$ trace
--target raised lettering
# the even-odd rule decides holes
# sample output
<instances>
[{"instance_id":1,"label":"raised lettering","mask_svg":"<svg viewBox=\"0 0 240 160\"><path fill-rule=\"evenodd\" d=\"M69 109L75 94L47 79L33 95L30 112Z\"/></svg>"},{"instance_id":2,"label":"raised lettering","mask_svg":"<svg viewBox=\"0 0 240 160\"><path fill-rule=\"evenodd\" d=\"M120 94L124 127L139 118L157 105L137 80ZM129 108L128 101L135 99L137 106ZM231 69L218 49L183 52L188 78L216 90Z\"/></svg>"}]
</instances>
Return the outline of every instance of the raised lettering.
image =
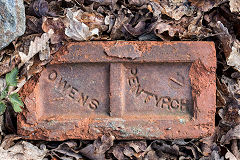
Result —
<instances>
[{"instance_id":1,"label":"raised lettering","mask_svg":"<svg viewBox=\"0 0 240 160\"><path fill-rule=\"evenodd\" d=\"M139 82L138 79L138 77L130 77L128 80L128 82L130 87L135 86L137 86Z\"/></svg>"},{"instance_id":2,"label":"raised lettering","mask_svg":"<svg viewBox=\"0 0 240 160\"><path fill-rule=\"evenodd\" d=\"M144 102L145 103L149 102L150 100L153 96L153 94L149 92L145 91L143 91L146 95Z\"/></svg>"},{"instance_id":3,"label":"raised lettering","mask_svg":"<svg viewBox=\"0 0 240 160\"><path fill-rule=\"evenodd\" d=\"M67 81L66 81L61 78L57 86L57 88L65 92L70 89L71 89L71 85L68 84Z\"/></svg>"},{"instance_id":4,"label":"raised lettering","mask_svg":"<svg viewBox=\"0 0 240 160\"><path fill-rule=\"evenodd\" d=\"M52 70L48 76L48 79L52 81L54 81L57 77L57 72L54 70Z\"/></svg>"},{"instance_id":5,"label":"raised lettering","mask_svg":"<svg viewBox=\"0 0 240 160\"><path fill-rule=\"evenodd\" d=\"M156 95L155 94L156 106L157 108L158 106L158 105L161 99L161 97L159 97Z\"/></svg>"},{"instance_id":6,"label":"raised lettering","mask_svg":"<svg viewBox=\"0 0 240 160\"><path fill-rule=\"evenodd\" d=\"M85 93L81 93L80 97L79 98L78 102L82 102L80 103L84 106L86 103L88 99L88 96L86 95L83 94Z\"/></svg>"},{"instance_id":7,"label":"raised lettering","mask_svg":"<svg viewBox=\"0 0 240 160\"><path fill-rule=\"evenodd\" d=\"M130 91L134 93L135 93L136 97L137 97L143 93L147 96L143 99L144 103L148 103L151 99L153 97L155 97L155 106L164 109L173 110L171 109L178 110L184 112L186 112L187 108L187 100L183 99L172 99L171 97L167 96L159 96L152 93L143 89L140 84L139 81L137 74L137 72L138 72L136 68L132 68L131 70L131 74L133 74L127 79L130 87ZM183 86L185 84L172 77L168 78L173 82L179 85L179 86Z\"/></svg>"},{"instance_id":8,"label":"raised lettering","mask_svg":"<svg viewBox=\"0 0 240 160\"><path fill-rule=\"evenodd\" d=\"M175 99L174 98L171 102L171 107L174 109L178 109L180 107L180 103L179 100Z\"/></svg>"},{"instance_id":9,"label":"raised lettering","mask_svg":"<svg viewBox=\"0 0 240 160\"><path fill-rule=\"evenodd\" d=\"M186 112L187 110L187 102L189 102L185 99L182 99L181 102L181 109L179 109L183 112Z\"/></svg>"},{"instance_id":10,"label":"raised lettering","mask_svg":"<svg viewBox=\"0 0 240 160\"><path fill-rule=\"evenodd\" d=\"M136 91L136 96L139 96L143 91L143 90L140 85L138 85Z\"/></svg>"},{"instance_id":11,"label":"raised lettering","mask_svg":"<svg viewBox=\"0 0 240 160\"><path fill-rule=\"evenodd\" d=\"M97 108L99 104L98 100L94 99L92 99L89 104L89 108L93 110L97 109Z\"/></svg>"},{"instance_id":12,"label":"raised lettering","mask_svg":"<svg viewBox=\"0 0 240 160\"><path fill-rule=\"evenodd\" d=\"M161 107L164 108L168 108L170 111L170 106L171 98L169 97L163 97L162 99L162 103Z\"/></svg>"},{"instance_id":13,"label":"raised lettering","mask_svg":"<svg viewBox=\"0 0 240 160\"><path fill-rule=\"evenodd\" d=\"M75 97L78 92L78 90L76 88L72 87L70 93L69 92L69 97L72 97L70 98L75 99L77 97Z\"/></svg>"},{"instance_id":14,"label":"raised lettering","mask_svg":"<svg viewBox=\"0 0 240 160\"><path fill-rule=\"evenodd\" d=\"M132 68L131 70L131 74L136 75L137 73L137 68Z\"/></svg>"},{"instance_id":15,"label":"raised lettering","mask_svg":"<svg viewBox=\"0 0 240 160\"><path fill-rule=\"evenodd\" d=\"M79 93L78 89L72 86L65 80L60 76L59 80L57 81L56 82L56 87L59 92L64 95L65 95L70 98L74 100L79 103L80 103L81 106L87 106L91 109L94 110L99 106L99 102L98 100L89 98L89 96L84 94L85 93ZM56 80L58 76L56 71L54 70L50 72L48 76L48 79L52 81Z\"/></svg>"}]
</instances>

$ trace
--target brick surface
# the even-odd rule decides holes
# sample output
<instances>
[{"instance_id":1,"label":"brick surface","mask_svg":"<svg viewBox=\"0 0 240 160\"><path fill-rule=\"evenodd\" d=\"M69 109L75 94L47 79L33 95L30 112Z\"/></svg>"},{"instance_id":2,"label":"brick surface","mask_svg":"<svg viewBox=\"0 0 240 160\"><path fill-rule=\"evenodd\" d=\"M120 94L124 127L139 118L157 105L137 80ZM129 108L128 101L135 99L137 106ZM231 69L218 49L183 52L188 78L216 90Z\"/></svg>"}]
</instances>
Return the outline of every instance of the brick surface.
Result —
<instances>
[{"instance_id":1,"label":"brick surface","mask_svg":"<svg viewBox=\"0 0 240 160\"><path fill-rule=\"evenodd\" d=\"M214 123L216 99L215 91L216 91L215 77L216 65L216 54L213 42L139 42L111 41L109 42L86 42L72 43L68 44L55 54L52 61L43 71L28 82L21 91L26 107L23 113L18 116L18 133L29 139L60 140L71 139L95 139L99 136L110 133L118 139L165 139L188 138L197 138L211 135L214 131Z\"/></svg>"}]
</instances>

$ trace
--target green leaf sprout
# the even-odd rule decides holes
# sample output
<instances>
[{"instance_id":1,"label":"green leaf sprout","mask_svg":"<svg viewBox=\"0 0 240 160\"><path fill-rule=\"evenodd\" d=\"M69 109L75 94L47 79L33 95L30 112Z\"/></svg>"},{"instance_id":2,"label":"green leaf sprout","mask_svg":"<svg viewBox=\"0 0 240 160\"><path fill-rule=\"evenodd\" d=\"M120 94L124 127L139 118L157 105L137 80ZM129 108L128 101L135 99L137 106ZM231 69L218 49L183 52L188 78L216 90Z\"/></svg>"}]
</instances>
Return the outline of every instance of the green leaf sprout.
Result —
<instances>
[{"instance_id":1,"label":"green leaf sprout","mask_svg":"<svg viewBox=\"0 0 240 160\"><path fill-rule=\"evenodd\" d=\"M7 73L5 77L6 81L6 86L0 94L0 114L3 114L5 112L7 104L5 103L10 102L12 106L14 111L20 113L18 112L22 112L22 108L20 107L24 107L24 105L18 93L8 94L10 85L11 86L17 86L17 82L18 76L17 78L18 73L18 70L19 69L15 68L9 73Z\"/></svg>"}]
</instances>

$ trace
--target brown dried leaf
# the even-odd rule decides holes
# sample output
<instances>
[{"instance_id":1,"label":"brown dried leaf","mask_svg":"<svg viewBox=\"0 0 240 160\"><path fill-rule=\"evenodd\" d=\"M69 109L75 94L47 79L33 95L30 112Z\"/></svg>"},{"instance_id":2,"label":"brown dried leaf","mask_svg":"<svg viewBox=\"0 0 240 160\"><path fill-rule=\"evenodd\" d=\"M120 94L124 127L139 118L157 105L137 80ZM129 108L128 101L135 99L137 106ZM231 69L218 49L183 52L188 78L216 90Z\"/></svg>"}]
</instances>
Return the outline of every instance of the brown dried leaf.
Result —
<instances>
[{"instance_id":1,"label":"brown dried leaf","mask_svg":"<svg viewBox=\"0 0 240 160\"><path fill-rule=\"evenodd\" d=\"M19 54L21 58L21 63L18 65L21 66L27 62L38 53L41 52L40 55L40 59L45 60L50 58L50 53L49 44L48 42L52 34L53 34L51 29L49 32L50 33L43 33L41 36L41 37L36 36L33 41L30 41L30 44L26 50L28 50L28 52L27 53L19 51Z\"/></svg>"},{"instance_id":2,"label":"brown dried leaf","mask_svg":"<svg viewBox=\"0 0 240 160\"><path fill-rule=\"evenodd\" d=\"M240 14L240 1L238 0L230 0L230 4L229 2L231 12L233 12L239 14Z\"/></svg>"},{"instance_id":3,"label":"brown dried leaf","mask_svg":"<svg viewBox=\"0 0 240 160\"><path fill-rule=\"evenodd\" d=\"M232 66L240 72L240 42L237 40L233 41L233 42L230 54L229 53L229 57L228 55L226 62L227 60L227 65Z\"/></svg>"},{"instance_id":4,"label":"brown dried leaf","mask_svg":"<svg viewBox=\"0 0 240 160\"><path fill-rule=\"evenodd\" d=\"M111 5L114 6L118 0L89 0L90 2L96 2L96 3L99 3L100 5ZM80 0L81 2L82 0ZM85 1L83 0L83 1ZM79 0L78 0L79 1Z\"/></svg>"},{"instance_id":5,"label":"brown dried leaf","mask_svg":"<svg viewBox=\"0 0 240 160\"><path fill-rule=\"evenodd\" d=\"M115 145L117 146L114 146L113 150L111 152L114 156L116 158L119 160L123 160L125 156L124 157L123 150L124 148L119 145Z\"/></svg>"},{"instance_id":6,"label":"brown dried leaf","mask_svg":"<svg viewBox=\"0 0 240 160\"><path fill-rule=\"evenodd\" d=\"M214 7L216 7L220 4L221 4L223 0L189 0L189 3L190 1L192 5L200 9L201 11L206 12L210 10Z\"/></svg>"},{"instance_id":7,"label":"brown dried leaf","mask_svg":"<svg viewBox=\"0 0 240 160\"><path fill-rule=\"evenodd\" d=\"M135 7L139 7L148 3L150 1L146 0L128 0L126 1L125 2L125 6L129 6L127 5Z\"/></svg>"},{"instance_id":8,"label":"brown dried leaf","mask_svg":"<svg viewBox=\"0 0 240 160\"><path fill-rule=\"evenodd\" d=\"M111 151L108 152L112 153L117 159L122 160L127 158L134 159L140 159L144 157L147 153L147 152L151 151L150 146L147 150L147 145L146 141L131 141L129 142L121 142L111 148Z\"/></svg>"},{"instance_id":9,"label":"brown dried leaf","mask_svg":"<svg viewBox=\"0 0 240 160\"><path fill-rule=\"evenodd\" d=\"M42 160L45 156L47 152L47 149L40 149L32 144L28 142L24 141L22 141L7 149L2 149L4 148L0 147L0 159L23 160Z\"/></svg>"},{"instance_id":10,"label":"brown dried leaf","mask_svg":"<svg viewBox=\"0 0 240 160\"><path fill-rule=\"evenodd\" d=\"M174 36L175 35L177 31L175 27L163 22L161 22L157 24L154 29L155 34L162 39L167 41L171 40L172 36L173 38ZM162 34L166 32L167 32L169 33L167 34Z\"/></svg>"},{"instance_id":11,"label":"brown dried leaf","mask_svg":"<svg viewBox=\"0 0 240 160\"><path fill-rule=\"evenodd\" d=\"M99 29L97 28L95 28L91 30L90 29L87 25L81 22L76 18L79 13L80 15L81 10L74 12L72 10L68 9L67 12L67 16L69 23L67 26L67 28L65 30L65 34L69 37L75 40L79 41L83 41L88 40L93 38L93 36L97 35L98 37L99 33Z\"/></svg>"},{"instance_id":12,"label":"brown dried leaf","mask_svg":"<svg viewBox=\"0 0 240 160\"><path fill-rule=\"evenodd\" d=\"M51 42L51 44L56 44L62 42L65 38L65 22L63 18L48 18L44 17L43 19L42 28L44 32L49 33L51 29L53 32L53 33L50 38Z\"/></svg>"},{"instance_id":13,"label":"brown dried leaf","mask_svg":"<svg viewBox=\"0 0 240 160\"><path fill-rule=\"evenodd\" d=\"M163 9L159 3L151 2L149 2L148 9L151 13L152 12L154 17L160 18L162 13L161 11L163 10Z\"/></svg>"},{"instance_id":14,"label":"brown dried leaf","mask_svg":"<svg viewBox=\"0 0 240 160\"><path fill-rule=\"evenodd\" d=\"M240 81L238 80L232 79L227 77L223 75L221 79L221 81L227 88L227 92L230 94L229 97L230 98L234 97L236 100L240 102L239 96L240 94Z\"/></svg>"},{"instance_id":15,"label":"brown dried leaf","mask_svg":"<svg viewBox=\"0 0 240 160\"><path fill-rule=\"evenodd\" d=\"M201 139L200 142L202 142L202 147L201 145L202 152L204 156L209 156L210 155L212 151L212 147L214 143L215 139L215 135L212 135L212 136Z\"/></svg>"},{"instance_id":16,"label":"brown dried leaf","mask_svg":"<svg viewBox=\"0 0 240 160\"><path fill-rule=\"evenodd\" d=\"M103 160L105 159L105 152L110 149L110 148L113 144L114 138L115 140L115 137L111 135L109 136L104 135L100 138L102 139L95 140L93 144L90 144L84 148L79 151L79 153L80 153L86 157L90 159L94 159Z\"/></svg>"},{"instance_id":17,"label":"brown dried leaf","mask_svg":"<svg viewBox=\"0 0 240 160\"><path fill-rule=\"evenodd\" d=\"M104 16L99 13L95 12L94 13L84 12L78 12L78 13L75 18L79 21L85 24L89 27L90 30L97 28L101 31L101 30L105 29L101 27L105 24L105 20Z\"/></svg>"},{"instance_id":18,"label":"brown dried leaf","mask_svg":"<svg viewBox=\"0 0 240 160\"><path fill-rule=\"evenodd\" d=\"M229 151L225 154L225 158L231 160L237 160L237 158L228 150Z\"/></svg>"},{"instance_id":19,"label":"brown dried leaf","mask_svg":"<svg viewBox=\"0 0 240 160\"><path fill-rule=\"evenodd\" d=\"M19 54L18 56L15 52L10 56L5 56L1 59L3 60L0 60L0 76L9 72L20 62L20 59Z\"/></svg>"},{"instance_id":20,"label":"brown dried leaf","mask_svg":"<svg viewBox=\"0 0 240 160\"><path fill-rule=\"evenodd\" d=\"M173 145L173 146L167 144L163 141L159 140L157 140L152 143L152 147L156 152L159 157L161 157L165 154L172 155L170 156L175 157L179 156L179 147L177 145Z\"/></svg>"},{"instance_id":21,"label":"brown dried leaf","mask_svg":"<svg viewBox=\"0 0 240 160\"><path fill-rule=\"evenodd\" d=\"M73 149L76 147L77 147L77 143L72 141L69 141L65 142L61 144L56 148L50 151L53 152L54 152L57 157L63 160L68 159L66 158L72 157L78 160L78 159L82 159L82 156L77 153L78 152ZM60 153L62 155L64 156L62 156L58 155L57 153Z\"/></svg>"},{"instance_id":22,"label":"brown dried leaf","mask_svg":"<svg viewBox=\"0 0 240 160\"><path fill-rule=\"evenodd\" d=\"M155 151L151 151L147 152L147 153L144 158L144 160L154 160L159 159L159 158L156 153Z\"/></svg>"},{"instance_id":23,"label":"brown dried leaf","mask_svg":"<svg viewBox=\"0 0 240 160\"><path fill-rule=\"evenodd\" d=\"M146 150L147 149L147 145L146 141L130 141L132 142L128 142L129 147L133 148L136 153L138 153Z\"/></svg>"},{"instance_id":24,"label":"brown dried leaf","mask_svg":"<svg viewBox=\"0 0 240 160\"><path fill-rule=\"evenodd\" d=\"M240 158L240 153L238 145L238 140L234 139L233 141L232 139L232 144L231 149L233 154L236 158L237 159L239 160Z\"/></svg>"},{"instance_id":25,"label":"brown dried leaf","mask_svg":"<svg viewBox=\"0 0 240 160\"><path fill-rule=\"evenodd\" d=\"M217 153L219 152L214 150L211 154L211 160L224 160L224 159L223 155L222 158L219 153Z\"/></svg>"},{"instance_id":26,"label":"brown dried leaf","mask_svg":"<svg viewBox=\"0 0 240 160\"><path fill-rule=\"evenodd\" d=\"M159 3L159 4L162 8L161 13L166 15L176 20L180 20L182 17L186 15L187 16L193 16L194 12L194 7L190 6L186 3L188 1L186 0L179 0L175 1L176 0L172 1L154 1L155 3Z\"/></svg>"},{"instance_id":27,"label":"brown dried leaf","mask_svg":"<svg viewBox=\"0 0 240 160\"><path fill-rule=\"evenodd\" d=\"M6 135L3 140L0 146L1 148L6 149L7 149L15 144L14 141L17 140L21 139L22 137L17 135L13 135L9 134L10 135Z\"/></svg>"},{"instance_id":28,"label":"brown dried leaf","mask_svg":"<svg viewBox=\"0 0 240 160\"><path fill-rule=\"evenodd\" d=\"M120 39L124 36L122 30L123 30L123 26L124 24L128 24L134 16L131 11L123 6L120 7L122 7L119 11L118 9L117 17L116 17L114 25L113 25L110 37L113 39Z\"/></svg>"},{"instance_id":29,"label":"brown dried leaf","mask_svg":"<svg viewBox=\"0 0 240 160\"><path fill-rule=\"evenodd\" d=\"M16 122L16 119L15 112L14 112L12 107L7 104L7 107L4 113L4 129L7 134L15 134L17 133L16 128L16 126L14 122Z\"/></svg>"},{"instance_id":30,"label":"brown dried leaf","mask_svg":"<svg viewBox=\"0 0 240 160\"><path fill-rule=\"evenodd\" d=\"M25 35L35 34L42 33L43 31L41 27L42 23L42 19L40 18L39 18L32 16L28 16L27 14L26 19L26 25L27 29L26 27Z\"/></svg>"},{"instance_id":31,"label":"brown dried leaf","mask_svg":"<svg viewBox=\"0 0 240 160\"><path fill-rule=\"evenodd\" d=\"M29 11L31 14L39 17L46 16L50 16L55 17L61 14L62 10L60 6L59 7L59 3L54 1L50 1L50 3L47 2L49 1L43 0L35 0L37 1L32 1L31 5L30 3Z\"/></svg>"},{"instance_id":32,"label":"brown dried leaf","mask_svg":"<svg viewBox=\"0 0 240 160\"><path fill-rule=\"evenodd\" d=\"M223 144L229 144L230 142L230 140L236 139L240 139L240 125L238 125L228 131L226 135L222 137L221 141L219 141Z\"/></svg>"},{"instance_id":33,"label":"brown dried leaf","mask_svg":"<svg viewBox=\"0 0 240 160\"><path fill-rule=\"evenodd\" d=\"M145 34L146 29L145 26L146 28L146 23L144 21L140 21L134 28L132 25L128 24L123 25L126 30L132 35L136 37L142 35L144 32Z\"/></svg>"},{"instance_id":34,"label":"brown dried leaf","mask_svg":"<svg viewBox=\"0 0 240 160\"><path fill-rule=\"evenodd\" d=\"M208 21L210 26L213 27L213 30L217 36L221 43L222 47L224 53L226 58L229 57L230 53L232 52L232 48L230 47L232 47L233 39L231 35L230 36L228 28L224 26L224 24L220 21L211 20L213 19L213 18L206 15L204 18Z\"/></svg>"}]
</instances>

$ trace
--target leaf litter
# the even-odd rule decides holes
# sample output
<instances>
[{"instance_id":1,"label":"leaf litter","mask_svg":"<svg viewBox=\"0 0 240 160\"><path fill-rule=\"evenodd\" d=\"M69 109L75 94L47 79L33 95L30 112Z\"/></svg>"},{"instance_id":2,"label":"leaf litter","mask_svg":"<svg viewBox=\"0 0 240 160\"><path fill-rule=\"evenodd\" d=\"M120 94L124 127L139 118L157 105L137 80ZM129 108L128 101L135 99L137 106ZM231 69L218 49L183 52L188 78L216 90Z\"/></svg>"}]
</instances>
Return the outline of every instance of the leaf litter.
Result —
<instances>
[{"instance_id":1,"label":"leaf litter","mask_svg":"<svg viewBox=\"0 0 240 160\"><path fill-rule=\"evenodd\" d=\"M0 147L0 157L4 155L9 159L50 159L54 160L61 159L67 160L78 159L137 159L141 160L154 159L199 159L203 160L208 159L229 159L231 160L240 159L240 131L239 127L240 123L240 11L240 2L236 0L149 0L58 0L25 0L26 16L27 17L26 24L27 29L24 35L15 40L12 44L0 51L0 93L6 85L5 75L16 67L20 70L17 85L11 88L11 93L17 93L29 79L34 78L51 59L52 55L62 46L67 43L73 41L106 40L142 40L175 41L189 40L196 41L214 41L217 53L217 100L216 125L215 134L210 137L200 139L170 140L154 140L116 141L112 135L105 135L94 141L71 140L63 142L42 142L24 141L18 136L8 134L16 131L14 123L15 113L7 110L5 114L5 127L1 126L1 134L4 138ZM19 99L16 95L13 100Z\"/></svg>"}]
</instances>

